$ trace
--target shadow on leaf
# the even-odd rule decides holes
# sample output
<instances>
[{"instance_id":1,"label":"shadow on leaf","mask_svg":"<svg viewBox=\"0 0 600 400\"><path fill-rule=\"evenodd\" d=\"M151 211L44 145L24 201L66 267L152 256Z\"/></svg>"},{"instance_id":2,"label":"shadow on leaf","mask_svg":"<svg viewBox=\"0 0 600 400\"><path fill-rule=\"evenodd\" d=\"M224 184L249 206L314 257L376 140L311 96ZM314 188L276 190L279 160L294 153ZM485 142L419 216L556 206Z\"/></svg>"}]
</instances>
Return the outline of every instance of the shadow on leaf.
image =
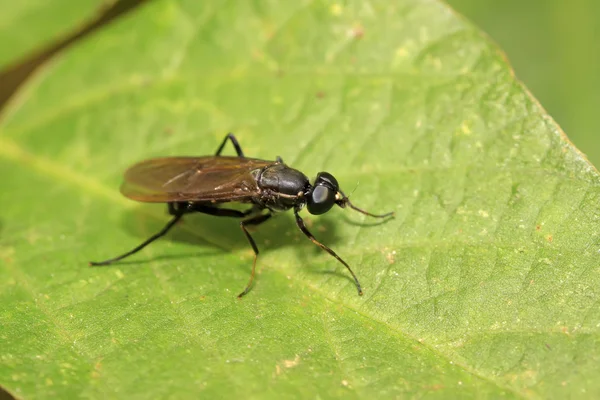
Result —
<instances>
[{"instance_id":1,"label":"shadow on leaf","mask_svg":"<svg viewBox=\"0 0 600 400\"><path fill-rule=\"evenodd\" d=\"M226 254L245 250L251 255L251 247L239 226L239 219L218 217L200 214L191 214L186 216L163 237L148 245L156 248L166 241L189 244L196 247L199 251L188 251L166 254L154 251L152 256L145 255L144 249L133 255L111 265L139 266L159 261L173 262L184 259L198 259ZM311 273L322 275L329 275L355 283L342 264L319 247L313 244L297 227L291 212L275 213L274 217L259 226L249 226L248 229L255 241L261 256L276 249L292 246L297 259L285 259L286 263L294 263ZM336 215L315 217L304 211L301 215L307 227L317 240L334 250L340 257L348 262L347 255L336 247L343 247L336 229L343 229L345 225L362 226L375 226L388 221L369 224L355 222L345 215ZM124 216L120 227L138 239L141 243L162 229L172 217L164 210L164 216L152 215L139 211L149 205L141 205L140 208L127 212ZM115 257L131 249L123 247L118 254L107 254L107 257ZM325 257L316 262L315 257ZM328 260L324 265L322 260Z\"/></svg>"},{"instance_id":2,"label":"shadow on leaf","mask_svg":"<svg viewBox=\"0 0 600 400\"><path fill-rule=\"evenodd\" d=\"M183 258L209 256L251 248L239 225L239 219L217 217L199 214L191 214L186 216L163 237L147 246L159 246L160 242L168 241L188 244L204 248L198 252L186 252L179 254L160 255L149 258L143 258L143 250L117 263L124 265L129 264L142 264L162 260L174 260ZM251 226L247 228L255 241L261 254L274 249L291 246L298 247L300 256L306 256L308 247L313 249L308 254L318 254L323 251L319 247L314 245L298 229L292 217L287 213L278 213L270 220L259 226ZM166 214L163 220L134 210L125 214L122 225L123 229L132 235L140 239L140 243L161 230L167 223L171 217ZM336 222L330 218L314 218L310 216L304 215L305 221L309 229L317 239L328 246L332 246L340 241L336 233ZM122 253L131 249L123 248ZM109 255L113 257L119 254Z\"/></svg>"}]
</instances>

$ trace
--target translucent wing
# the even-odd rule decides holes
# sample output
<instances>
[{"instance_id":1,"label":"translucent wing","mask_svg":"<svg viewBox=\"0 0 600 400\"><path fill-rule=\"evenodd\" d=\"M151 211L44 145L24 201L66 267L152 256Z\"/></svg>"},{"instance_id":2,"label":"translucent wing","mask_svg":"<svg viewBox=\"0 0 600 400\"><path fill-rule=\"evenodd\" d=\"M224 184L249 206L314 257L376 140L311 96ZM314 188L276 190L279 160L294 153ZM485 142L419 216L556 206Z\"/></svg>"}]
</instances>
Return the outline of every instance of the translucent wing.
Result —
<instances>
[{"instance_id":1,"label":"translucent wing","mask_svg":"<svg viewBox=\"0 0 600 400\"><path fill-rule=\"evenodd\" d=\"M207 157L170 157L145 160L130 167L125 173L124 182L121 188L122 194L129 198L139 201L146 202L208 201L217 202L224 202L233 201L244 202L259 194L260 190L253 175L254 172L274 163L270 161L239 157L217 156Z\"/></svg>"}]
</instances>

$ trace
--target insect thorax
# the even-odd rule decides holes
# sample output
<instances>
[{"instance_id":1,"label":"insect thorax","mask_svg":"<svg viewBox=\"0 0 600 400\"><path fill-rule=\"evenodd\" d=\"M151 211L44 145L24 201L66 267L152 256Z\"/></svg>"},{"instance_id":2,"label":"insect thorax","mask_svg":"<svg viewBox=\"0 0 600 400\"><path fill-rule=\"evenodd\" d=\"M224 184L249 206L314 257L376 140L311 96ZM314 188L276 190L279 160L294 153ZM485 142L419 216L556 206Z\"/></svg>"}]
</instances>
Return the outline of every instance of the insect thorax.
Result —
<instances>
[{"instance_id":1,"label":"insect thorax","mask_svg":"<svg viewBox=\"0 0 600 400\"><path fill-rule=\"evenodd\" d=\"M261 190L260 204L274 211L283 211L291 208L303 201L303 195L310 187L309 179L300 171L290 168L283 164L278 163L264 168L257 178L257 183Z\"/></svg>"}]
</instances>

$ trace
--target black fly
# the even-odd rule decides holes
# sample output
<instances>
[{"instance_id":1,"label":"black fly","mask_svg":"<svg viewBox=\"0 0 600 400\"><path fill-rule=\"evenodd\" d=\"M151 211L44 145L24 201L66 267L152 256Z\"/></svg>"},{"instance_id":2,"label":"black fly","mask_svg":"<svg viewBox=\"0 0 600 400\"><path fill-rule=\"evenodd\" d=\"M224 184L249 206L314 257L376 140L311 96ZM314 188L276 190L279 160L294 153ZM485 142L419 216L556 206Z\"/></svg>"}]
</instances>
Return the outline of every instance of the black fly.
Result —
<instances>
[{"instance_id":1,"label":"black fly","mask_svg":"<svg viewBox=\"0 0 600 400\"><path fill-rule=\"evenodd\" d=\"M90 262L93 266L110 264L136 253L165 234L186 214L198 212L216 216L241 218L240 226L253 249L255 255L249 282L239 298L248 293L254 279L256 262L259 251L246 226L263 224L275 212L293 209L297 226L311 241L334 257L346 267L354 279L358 293L362 295L361 285L349 265L331 249L315 239L306 227L298 212L305 206L312 215L319 215L327 212L336 204L343 208L347 206L366 215L377 218L393 216L393 212L376 215L355 207L339 188L337 180L328 172L319 172L312 186L304 173L286 166L279 156L275 162L245 157L238 142L233 134L228 134L218 149L215 156L195 157L170 157L145 160L132 166L126 171L121 189L122 194L131 199L143 202L166 202L172 219L163 229L133 249L117 257L100 262ZM220 204L231 202L252 204L248 210L242 211L220 207ZM228 140L232 142L238 157L220 155Z\"/></svg>"}]
</instances>

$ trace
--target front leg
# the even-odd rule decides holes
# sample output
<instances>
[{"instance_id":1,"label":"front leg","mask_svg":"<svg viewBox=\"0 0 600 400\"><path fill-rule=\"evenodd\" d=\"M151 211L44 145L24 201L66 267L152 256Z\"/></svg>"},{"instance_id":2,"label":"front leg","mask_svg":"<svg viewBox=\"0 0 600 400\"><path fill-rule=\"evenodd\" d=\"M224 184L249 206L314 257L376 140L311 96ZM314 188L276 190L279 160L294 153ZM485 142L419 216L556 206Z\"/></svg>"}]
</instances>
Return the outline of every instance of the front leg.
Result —
<instances>
[{"instance_id":1,"label":"front leg","mask_svg":"<svg viewBox=\"0 0 600 400\"><path fill-rule=\"evenodd\" d=\"M332 249L318 241L306 227L304 222L299 214L300 208L296 207L294 210L295 219L298 227L303 233L306 236L315 244L327 252L334 257L347 268L353 278L359 295L363 295L362 289L357 277L356 276L349 265L340 257Z\"/></svg>"}]
</instances>

